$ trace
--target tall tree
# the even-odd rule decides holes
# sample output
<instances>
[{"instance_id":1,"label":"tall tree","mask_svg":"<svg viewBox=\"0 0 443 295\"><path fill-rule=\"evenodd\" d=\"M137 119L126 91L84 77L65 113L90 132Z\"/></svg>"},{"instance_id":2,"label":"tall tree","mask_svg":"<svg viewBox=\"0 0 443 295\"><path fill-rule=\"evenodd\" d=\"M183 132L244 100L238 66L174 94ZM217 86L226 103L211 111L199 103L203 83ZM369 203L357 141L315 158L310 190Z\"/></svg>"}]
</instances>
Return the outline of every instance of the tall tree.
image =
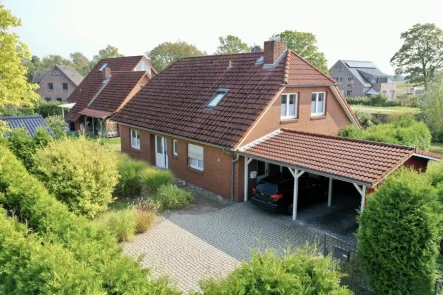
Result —
<instances>
[{"instance_id":1,"label":"tall tree","mask_svg":"<svg viewBox=\"0 0 443 295\"><path fill-rule=\"evenodd\" d=\"M38 87L37 85L28 83L26 75L27 73L27 67L21 62L32 57L26 45L20 41L17 34L9 32L10 27L17 27L21 26L21 21L17 18L8 10L4 6L0 4L0 107L9 104L22 105L31 104L40 98L35 91Z\"/></svg>"},{"instance_id":2,"label":"tall tree","mask_svg":"<svg viewBox=\"0 0 443 295\"><path fill-rule=\"evenodd\" d=\"M77 71L83 75L86 75L90 70L90 62L89 60L86 56L79 52L74 52L70 54L70 57L73 63L74 63L74 67Z\"/></svg>"},{"instance_id":3,"label":"tall tree","mask_svg":"<svg viewBox=\"0 0 443 295\"><path fill-rule=\"evenodd\" d=\"M225 37L220 36L219 39L220 44L217 49L216 54L229 54L246 53L251 51L251 48L238 37L232 35L228 35Z\"/></svg>"},{"instance_id":4,"label":"tall tree","mask_svg":"<svg viewBox=\"0 0 443 295\"><path fill-rule=\"evenodd\" d=\"M169 65L174 62L180 59L180 58L189 57L201 56L205 54L194 46L183 41L178 41L176 42L165 42L160 44L150 51L147 54L152 63L157 70L161 71Z\"/></svg>"},{"instance_id":5,"label":"tall tree","mask_svg":"<svg viewBox=\"0 0 443 295\"><path fill-rule=\"evenodd\" d=\"M305 32L301 32L294 30L287 30L279 34L282 41L288 42L288 48L295 51L302 57L308 61L317 68L324 73L328 75L327 60L323 52L319 51L317 44L317 40L315 35L311 33Z\"/></svg>"},{"instance_id":6,"label":"tall tree","mask_svg":"<svg viewBox=\"0 0 443 295\"><path fill-rule=\"evenodd\" d=\"M32 82L33 77L35 72L41 69L42 65L41 59L37 56L34 55L30 58L32 59L24 59L23 62L27 69L27 73L26 75L28 82Z\"/></svg>"},{"instance_id":7,"label":"tall tree","mask_svg":"<svg viewBox=\"0 0 443 295\"><path fill-rule=\"evenodd\" d=\"M41 63L41 70L49 70L53 68L56 64L60 64L65 65L74 66L74 63L69 59L63 57L59 55L49 55L43 57Z\"/></svg>"},{"instance_id":8,"label":"tall tree","mask_svg":"<svg viewBox=\"0 0 443 295\"><path fill-rule=\"evenodd\" d=\"M97 63L100 59L109 58L121 57L124 55L119 52L118 48L110 45L107 45L107 47L103 49L99 50L98 55L95 55L93 58L94 63Z\"/></svg>"},{"instance_id":9,"label":"tall tree","mask_svg":"<svg viewBox=\"0 0 443 295\"><path fill-rule=\"evenodd\" d=\"M423 85L427 88L435 73L435 72L443 69L443 31L434 24L426 23L428 24L417 24L407 31L401 34L401 38L404 42L401 48L394 55L391 59L391 63L395 69L396 75L406 74L409 82L419 85Z\"/></svg>"},{"instance_id":10,"label":"tall tree","mask_svg":"<svg viewBox=\"0 0 443 295\"><path fill-rule=\"evenodd\" d=\"M428 126L433 136L434 140L439 141L443 140L443 77L443 73L437 73L429 83L428 87L420 101L421 115Z\"/></svg>"}]
</instances>

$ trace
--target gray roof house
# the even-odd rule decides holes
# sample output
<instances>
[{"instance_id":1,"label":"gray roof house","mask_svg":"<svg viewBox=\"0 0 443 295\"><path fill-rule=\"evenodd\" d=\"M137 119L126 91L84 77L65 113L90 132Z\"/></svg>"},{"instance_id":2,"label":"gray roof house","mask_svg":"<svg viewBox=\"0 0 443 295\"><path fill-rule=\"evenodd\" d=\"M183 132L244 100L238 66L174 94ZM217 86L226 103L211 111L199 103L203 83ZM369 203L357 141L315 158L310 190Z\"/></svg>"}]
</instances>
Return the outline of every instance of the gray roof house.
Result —
<instances>
[{"instance_id":1,"label":"gray roof house","mask_svg":"<svg viewBox=\"0 0 443 295\"><path fill-rule=\"evenodd\" d=\"M37 91L41 97L48 101L66 101L69 96L73 91L82 81L84 77L71 66L59 65L55 65L51 70L47 71L36 71L31 82L39 84L40 87Z\"/></svg>"},{"instance_id":2,"label":"gray roof house","mask_svg":"<svg viewBox=\"0 0 443 295\"><path fill-rule=\"evenodd\" d=\"M329 69L330 76L336 81L344 95L351 98L358 97L362 97L381 93L390 100L394 100L396 95L396 84L388 78L390 76L384 73L373 63L369 61L339 60Z\"/></svg>"},{"instance_id":3,"label":"gray roof house","mask_svg":"<svg viewBox=\"0 0 443 295\"><path fill-rule=\"evenodd\" d=\"M7 122L10 129L14 129L23 128L27 131L30 136L34 137L36 135L38 128L43 128L47 130L51 136L54 136L52 131L46 123L41 115L33 115L29 116L10 116L0 117L0 120Z\"/></svg>"}]
</instances>

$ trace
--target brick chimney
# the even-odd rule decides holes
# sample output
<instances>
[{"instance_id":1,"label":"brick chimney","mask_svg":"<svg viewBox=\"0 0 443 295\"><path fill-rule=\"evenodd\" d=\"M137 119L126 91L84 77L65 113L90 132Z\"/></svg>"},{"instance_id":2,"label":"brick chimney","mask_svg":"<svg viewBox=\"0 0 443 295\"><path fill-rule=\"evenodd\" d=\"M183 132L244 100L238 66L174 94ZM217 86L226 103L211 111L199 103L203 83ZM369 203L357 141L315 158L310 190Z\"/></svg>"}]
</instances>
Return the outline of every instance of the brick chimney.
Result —
<instances>
[{"instance_id":1,"label":"brick chimney","mask_svg":"<svg viewBox=\"0 0 443 295\"><path fill-rule=\"evenodd\" d=\"M109 77L111 76L111 69L109 67L105 67L107 68L103 69L102 74L102 79L105 80Z\"/></svg>"},{"instance_id":2,"label":"brick chimney","mask_svg":"<svg viewBox=\"0 0 443 295\"><path fill-rule=\"evenodd\" d=\"M282 41L276 40L271 40L269 41L265 41L264 44L264 64L273 64L287 48L287 43Z\"/></svg>"}]
</instances>

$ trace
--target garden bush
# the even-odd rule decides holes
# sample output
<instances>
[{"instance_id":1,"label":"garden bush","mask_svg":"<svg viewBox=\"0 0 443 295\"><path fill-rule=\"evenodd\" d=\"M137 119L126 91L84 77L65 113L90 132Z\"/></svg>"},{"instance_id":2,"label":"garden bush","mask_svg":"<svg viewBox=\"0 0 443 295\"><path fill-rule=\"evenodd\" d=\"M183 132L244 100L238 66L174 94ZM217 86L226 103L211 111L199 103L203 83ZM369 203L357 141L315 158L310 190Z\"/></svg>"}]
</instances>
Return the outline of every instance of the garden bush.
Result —
<instances>
[{"instance_id":1,"label":"garden bush","mask_svg":"<svg viewBox=\"0 0 443 295\"><path fill-rule=\"evenodd\" d=\"M355 114L361 125L364 128L370 127L374 125L379 124L379 120L375 119L373 115L369 113L361 111L356 111Z\"/></svg>"},{"instance_id":2,"label":"garden bush","mask_svg":"<svg viewBox=\"0 0 443 295\"><path fill-rule=\"evenodd\" d=\"M204 295L258 294L262 295L287 294L293 294L314 295L318 294L339 295L351 294L350 291L340 286L340 279L341 275L336 271L331 271L331 261L329 257L325 258L320 256L314 249L306 249L289 250L283 255L278 255L275 251L267 250L263 253L253 252L251 258L250 262L243 262L241 266L229 274L227 278L217 279L211 279L201 282L200 285Z\"/></svg>"},{"instance_id":3,"label":"garden bush","mask_svg":"<svg viewBox=\"0 0 443 295\"><path fill-rule=\"evenodd\" d=\"M156 209L152 208L147 210L148 209L144 209L136 207L133 211L135 215L136 219L136 227L135 232L138 234L143 233L150 229L152 226L156 218L156 213L157 213Z\"/></svg>"},{"instance_id":4,"label":"garden bush","mask_svg":"<svg viewBox=\"0 0 443 295\"><path fill-rule=\"evenodd\" d=\"M173 176L171 172L168 170L163 170L152 168L147 168L149 169L144 169L140 174L142 184L149 194L154 194L158 191L161 186L165 186L171 184L173 180Z\"/></svg>"},{"instance_id":5,"label":"garden bush","mask_svg":"<svg viewBox=\"0 0 443 295\"><path fill-rule=\"evenodd\" d=\"M95 141L86 140L84 135L77 139L73 138L68 138L50 143L48 146L37 151L35 155L35 166L34 173L46 186L50 192L59 200L66 204L70 210L78 214L84 214L92 218L99 213L106 211L109 203L113 201L112 197L112 193L118 180L117 161L117 156L115 152Z\"/></svg>"},{"instance_id":6,"label":"garden bush","mask_svg":"<svg viewBox=\"0 0 443 295\"><path fill-rule=\"evenodd\" d=\"M371 103L369 97L356 97L352 98L348 97L346 99L349 104L366 105L370 105Z\"/></svg>"},{"instance_id":7,"label":"garden bush","mask_svg":"<svg viewBox=\"0 0 443 295\"><path fill-rule=\"evenodd\" d=\"M156 280L147 280L149 269L141 269L137 262L127 257L122 255L121 248L116 246L116 240L104 230L95 228L87 219L69 212L66 206L55 199L38 180L31 176L7 148L0 146L0 193L0 202L9 212L13 212L21 222L26 223L30 230L40 237L44 244L58 243L65 249L71 252L75 259L80 262L84 271L91 271L91 280L96 280L105 291L104 294L180 294L176 290L168 287L168 281L163 278ZM30 247L28 251L33 251ZM4 275L14 275L10 273Z\"/></svg>"},{"instance_id":8,"label":"garden bush","mask_svg":"<svg viewBox=\"0 0 443 295\"><path fill-rule=\"evenodd\" d=\"M34 108L34 112L41 115L44 118L51 116L62 116L62 109L58 106L63 103L57 102L48 102L42 99L36 103L36 104Z\"/></svg>"},{"instance_id":9,"label":"garden bush","mask_svg":"<svg viewBox=\"0 0 443 295\"><path fill-rule=\"evenodd\" d=\"M424 123L413 120L399 120L388 123L376 125L370 127L366 129L359 129L351 125L340 129L339 134L341 136L366 140L389 143L416 147L422 149L427 149L431 144L431 135L429 130Z\"/></svg>"},{"instance_id":10,"label":"garden bush","mask_svg":"<svg viewBox=\"0 0 443 295\"><path fill-rule=\"evenodd\" d=\"M61 138L65 137L66 133L66 124L62 116L58 115L52 115L54 116L49 116L44 119L53 133L55 138Z\"/></svg>"},{"instance_id":11,"label":"garden bush","mask_svg":"<svg viewBox=\"0 0 443 295\"><path fill-rule=\"evenodd\" d=\"M152 201L157 205L160 211L167 210L176 210L184 208L194 201L194 197L192 193L188 191L171 184L169 185L161 186L158 190L156 194L152 197Z\"/></svg>"},{"instance_id":12,"label":"garden bush","mask_svg":"<svg viewBox=\"0 0 443 295\"><path fill-rule=\"evenodd\" d=\"M29 107L18 107L14 105L5 105L2 107L0 107L0 116L26 116L33 115L34 113L34 109Z\"/></svg>"},{"instance_id":13,"label":"garden bush","mask_svg":"<svg viewBox=\"0 0 443 295\"><path fill-rule=\"evenodd\" d=\"M370 196L363 212L358 219L360 226L357 234L358 242L358 250L364 272L368 275L371 289L378 294L384 294L421 295L432 294L433 287L435 280L436 261L438 254L438 225L441 219L441 205L438 201L436 191L430 184L426 175L407 170L402 170L388 178L374 194Z\"/></svg>"},{"instance_id":14,"label":"garden bush","mask_svg":"<svg viewBox=\"0 0 443 295\"><path fill-rule=\"evenodd\" d=\"M130 158L124 154L120 154L119 159L118 166L119 180L118 184L115 189L115 193L118 197L129 198L133 198L138 197L141 193L143 185L142 184L142 180L140 174L142 170L147 169L148 165L141 161L134 160Z\"/></svg>"},{"instance_id":15,"label":"garden bush","mask_svg":"<svg viewBox=\"0 0 443 295\"><path fill-rule=\"evenodd\" d=\"M129 209L118 211L112 211L105 213L96 220L95 219L95 224L100 227L104 228L115 237L119 242L126 241L130 241L134 240L136 231L137 223L137 218L133 210Z\"/></svg>"},{"instance_id":16,"label":"garden bush","mask_svg":"<svg viewBox=\"0 0 443 295\"><path fill-rule=\"evenodd\" d=\"M7 139L8 143L7 144L9 148L15 155L19 159L20 159L25 166L27 170L32 169L34 165L34 161L33 156L36 150L35 143L33 139L24 128L17 128L10 131Z\"/></svg>"},{"instance_id":17,"label":"garden bush","mask_svg":"<svg viewBox=\"0 0 443 295\"><path fill-rule=\"evenodd\" d=\"M371 106L385 106L387 102L387 98L382 94L380 93L378 94L369 96L369 101Z\"/></svg>"}]
</instances>

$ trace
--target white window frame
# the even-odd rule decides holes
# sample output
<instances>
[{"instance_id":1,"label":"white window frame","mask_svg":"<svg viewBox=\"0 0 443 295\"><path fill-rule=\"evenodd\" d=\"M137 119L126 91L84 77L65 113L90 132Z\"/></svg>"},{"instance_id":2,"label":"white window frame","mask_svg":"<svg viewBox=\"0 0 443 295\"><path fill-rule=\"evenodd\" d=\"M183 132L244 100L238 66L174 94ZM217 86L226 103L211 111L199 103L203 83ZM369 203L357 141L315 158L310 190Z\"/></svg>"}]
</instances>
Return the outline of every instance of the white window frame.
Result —
<instances>
[{"instance_id":1,"label":"white window frame","mask_svg":"<svg viewBox=\"0 0 443 295\"><path fill-rule=\"evenodd\" d=\"M189 167L196 170L203 171L204 169L204 147L188 143L188 167ZM192 155L192 151L190 151L194 149L195 150L201 150L201 155L196 155L194 158Z\"/></svg>"},{"instance_id":2,"label":"white window frame","mask_svg":"<svg viewBox=\"0 0 443 295\"><path fill-rule=\"evenodd\" d=\"M280 110L280 115L281 119L297 119L298 117L298 93L284 93L281 95L280 102L280 107L282 107L282 102L283 96L286 96L286 115L283 116ZM292 116L289 115L289 103L290 95L295 95L294 115Z\"/></svg>"},{"instance_id":3,"label":"white window frame","mask_svg":"<svg viewBox=\"0 0 443 295\"><path fill-rule=\"evenodd\" d=\"M315 117L316 116L325 116L326 110L326 92L311 92L313 93L311 94L316 96L315 101L315 110L316 110L313 114L312 109L312 95L311 98L311 116ZM319 94L320 94L323 93L324 95L323 108L324 109L319 112L318 108L319 104L318 105L319 98Z\"/></svg>"},{"instance_id":4,"label":"white window frame","mask_svg":"<svg viewBox=\"0 0 443 295\"><path fill-rule=\"evenodd\" d=\"M135 149L140 150L140 132L138 130L130 129L131 143L131 147Z\"/></svg>"},{"instance_id":5,"label":"white window frame","mask_svg":"<svg viewBox=\"0 0 443 295\"><path fill-rule=\"evenodd\" d=\"M178 155L178 144L177 140L173 140L172 143L173 151L173 155L176 156Z\"/></svg>"}]
</instances>

